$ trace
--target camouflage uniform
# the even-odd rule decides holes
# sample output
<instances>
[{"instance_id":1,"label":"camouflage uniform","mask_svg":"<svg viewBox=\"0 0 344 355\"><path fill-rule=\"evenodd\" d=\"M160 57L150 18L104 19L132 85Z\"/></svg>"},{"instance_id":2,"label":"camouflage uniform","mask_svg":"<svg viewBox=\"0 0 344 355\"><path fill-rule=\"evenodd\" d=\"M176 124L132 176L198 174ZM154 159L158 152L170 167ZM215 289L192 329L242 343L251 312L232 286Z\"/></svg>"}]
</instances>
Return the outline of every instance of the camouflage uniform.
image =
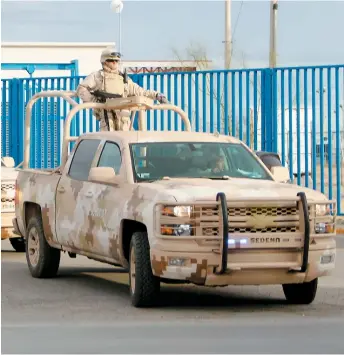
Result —
<instances>
[{"instance_id":1,"label":"camouflage uniform","mask_svg":"<svg viewBox=\"0 0 344 355\"><path fill-rule=\"evenodd\" d=\"M134 96L146 96L154 100L157 100L161 102L167 102L164 96L153 90L146 90L135 83L129 78L127 83L124 83L124 76L117 70L112 70L107 64L105 60L113 55L113 53L106 53L106 57L103 53L101 60L103 69L94 72L87 76L79 85L77 89L77 95L85 102L98 102L98 98L93 95L90 91L100 90L115 94L119 94L123 97ZM126 124L122 121L127 121L129 123L129 110L108 110L107 113L109 121L110 130L117 130L121 129L123 124ZM104 112L102 109L95 109L94 112L96 119L100 121L100 131L106 131L107 129Z\"/></svg>"}]
</instances>

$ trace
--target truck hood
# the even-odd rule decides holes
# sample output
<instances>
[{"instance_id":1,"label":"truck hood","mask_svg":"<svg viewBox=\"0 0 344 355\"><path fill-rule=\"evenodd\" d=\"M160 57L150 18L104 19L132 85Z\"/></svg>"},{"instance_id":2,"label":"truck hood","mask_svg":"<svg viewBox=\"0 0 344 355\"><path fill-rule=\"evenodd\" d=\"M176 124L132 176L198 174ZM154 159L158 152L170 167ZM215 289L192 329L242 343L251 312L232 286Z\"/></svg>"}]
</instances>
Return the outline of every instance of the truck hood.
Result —
<instances>
[{"instance_id":1,"label":"truck hood","mask_svg":"<svg viewBox=\"0 0 344 355\"><path fill-rule=\"evenodd\" d=\"M215 201L217 193L224 192L228 199L237 199L260 198L271 197L272 199L279 198L288 198L296 196L298 192L305 192L308 200L319 201L327 200L326 196L320 192L304 187L299 186L294 184L280 183L273 181L262 180L242 179L219 180L201 179L183 179L177 179L163 180L150 183L141 183L140 185L150 189L154 189L160 196L165 194L169 197L173 196L177 202L183 203L187 202L208 201Z\"/></svg>"},{"instance_id":2,"label":"truck hood","mask_svg":"<svg viewBox=\"0 0 344 355\"><path fill-rule=\"evenodd\" d=\"M11 180L15 181L17 177L18 173L19 172L14 169L16 168L13 168L1 167L1 180Z\"/></svg>"}]
</instances>

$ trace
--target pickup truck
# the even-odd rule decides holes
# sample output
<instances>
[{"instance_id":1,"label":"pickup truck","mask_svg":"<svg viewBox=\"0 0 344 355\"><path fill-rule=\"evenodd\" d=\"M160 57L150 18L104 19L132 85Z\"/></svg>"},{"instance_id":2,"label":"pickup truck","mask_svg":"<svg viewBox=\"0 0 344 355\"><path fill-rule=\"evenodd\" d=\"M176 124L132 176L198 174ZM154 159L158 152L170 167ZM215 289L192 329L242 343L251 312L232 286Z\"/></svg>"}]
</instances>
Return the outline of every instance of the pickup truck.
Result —
<instances>
[{"instance_id":1,"label":"pickup truck","mask_svg":"<svg viewBox=\"0 0 344 355\"><path fill-rule=\"evenodd\" d=\"M78 255L128 269L131 302L134 307L154 306L159 301L160 283L189 283L206 286L281 284L286 298L291 303L310 304L316 296L318 278L327 275L335 266L336 245L335 236L335 203L318 191L282 182L289 176L289 170L278 166L270 172L254 152L238 139L224 135L192 132L185 112L172 104L156 105L146 98L123 99L113 99L106 103L93 103L75 104L66 119L61 164L58 168L50 171L29 168L29 138L32 101L28 106L25 131L26 143L23 166L16 181L16 209L15 228L27 241L26 255L28 267L34 278L54 277L58 273L61 251L68 252L71 257ZM70 122L77 112L87 108L127 109L139 112L139 129L134 131L131 123L129 130L86 133L78 137L69 137ZM144 112L149 109L172 110L178 113L185 123L185 131L145 131ZM75 145L68 155L68 144L75 140ZM50 96L64 96L59 92L50 92ZM32 100L42 97L40 92Z\"/></svg>"},{"instance_id":2,"label":"pickup truck","mask_svg":"<svg viewBox=\"0 0 344 355\"><path fill-rule=\"evenodd\" d=\"M15 216L15 183L17 176L17 172L15 169L15 162L13 158L9 156L5 156L1 158L1 240L9 239L12 246L16 252L25 252L25 239L21 236L14 233L12 221Z\"/></svg>"}]
</instances>

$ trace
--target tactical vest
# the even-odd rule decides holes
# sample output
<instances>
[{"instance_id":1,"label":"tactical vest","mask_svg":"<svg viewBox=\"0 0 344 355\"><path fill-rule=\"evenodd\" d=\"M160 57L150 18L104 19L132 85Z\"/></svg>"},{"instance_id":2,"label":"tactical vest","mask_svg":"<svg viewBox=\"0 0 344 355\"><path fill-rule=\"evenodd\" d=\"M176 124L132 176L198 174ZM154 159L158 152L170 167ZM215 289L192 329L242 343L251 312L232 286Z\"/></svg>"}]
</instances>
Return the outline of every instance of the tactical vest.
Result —
<instances>
[{"instance_id":1,"label":"tactical vest","mask_svg":"<svg viewBox=\"0 0 344 355\"><path fill-rule=\"evenodd\" d=\"M103 87L103 91L114 94L118 94L124 97L125 95L124 84L125 86L124 80L124 76L118 73L111 73L103 71L104 76ZM118 118L118 120L115 119L114 126L114 130L121 130L125 131L129 130L130 121L129 120L129 110L116 110L116 115Z\"/></svg>"},{"instance_id":2,"label":"tactical vest","mask_svg":"<svg viewBox=\"0 0 344 355\"><path fill-rule=\"evenodd\" d=\"M110 93L114 94L118 94L122 96L124 96L124 79L122 75L115 73L110 73L103 71L104 77L104 81L103 83L104 91Z\"/></svg>"}]
</instances>

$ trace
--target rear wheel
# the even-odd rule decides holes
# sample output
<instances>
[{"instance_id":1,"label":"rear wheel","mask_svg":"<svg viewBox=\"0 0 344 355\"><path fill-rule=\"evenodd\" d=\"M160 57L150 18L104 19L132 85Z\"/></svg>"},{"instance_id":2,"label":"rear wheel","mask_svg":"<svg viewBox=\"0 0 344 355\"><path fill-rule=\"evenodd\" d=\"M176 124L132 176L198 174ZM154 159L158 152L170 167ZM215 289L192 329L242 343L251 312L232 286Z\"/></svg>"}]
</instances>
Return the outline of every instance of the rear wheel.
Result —
<instances>
[{"instance_id":1,"label":"rear wheel","mask_svg":"<svg viewBox=\"0 0 344 355\"><path fill-rule=\"evenodd\" d=\"M317 278L309 282L306 282L298 284L286 284L282 285L285 296L288 302L294 304L311 304L314 300L316 295L318 282L318 278Z\"/></svg>"},{"instance_id":2,"label":"rear wheel","mask_svg":"<svg viewBox=\"0 0 344 355\"><path fill-rule=\"evenodd\" d=\"M10 238L10 242L12 246L16 252L25 252L25 239L22 237L18 237L20 238Z\"/></svg>"},{"instance_id":3,"label":"rear wheel","mask_svg":"<svg viewBox=\"0 0 344 355\"><path fill-rule=\"evenodd\" d=\"M35 278L48 278L56 276L60 262L60 250L50 247L45 238L41 216L32 216L29 221L26 232L26 256L27 262L31 275Z\"/></svg>"},{"instance_id":4,"label":"rear wheel","mask_svg":"<svg viewBox=\"0 0 344 355\"><path fill-rule=\"evenodd\" d=\"M154 276L152 272L150 258L150 250L147 233L143 232L137 232L133 234L130 245L129 262L129 282L131 301L133 306L138 307L148 307L156 304L160 290L160 282L159 278Z\"/></svg>"}]
</instances>

